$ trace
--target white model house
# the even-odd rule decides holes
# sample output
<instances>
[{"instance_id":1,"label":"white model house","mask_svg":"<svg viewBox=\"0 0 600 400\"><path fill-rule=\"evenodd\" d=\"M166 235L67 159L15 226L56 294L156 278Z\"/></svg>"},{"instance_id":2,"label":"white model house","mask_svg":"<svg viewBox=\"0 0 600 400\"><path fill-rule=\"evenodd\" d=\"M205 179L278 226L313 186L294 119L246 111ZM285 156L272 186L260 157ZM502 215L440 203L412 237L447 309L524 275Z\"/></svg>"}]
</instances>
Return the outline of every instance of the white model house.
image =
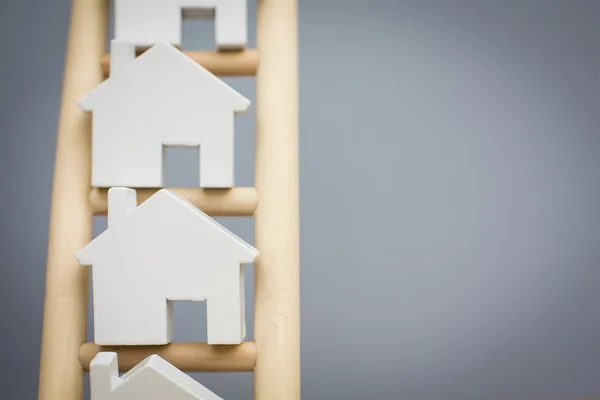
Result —
<instances>
[{"instance_id":1,"label":"white model house","mask_svg":"<svg viewBox=\"0 0 600 400\"><path fill-rule=\"evenodd\" d=\"M176 46L180 46L182 41L182 18L214 18L215 24L215 38L218 49L240 49L245 47L247 43L247 0L115 0L115 38L130 41L137 46L143 47L166 41Z\"/></svg>"},{"instance_id":2,"label":"white model house","mask_svg":"<svg viewBox=\"0 0 600 400\"><path fill-rule=\"evenodd\" d=\"M157 355L151 355L120 377L118 369L118 355L113 352L100 352L95 356L90 365L90 394L91 400L199 400L222 400L221 398L185 373Z\"/></svg>"},{"instance_id":3,"label":"white model house","mask_svg":"<svg viewBox=\"0 0 600 400\"><path fill-rule=\"evenodd\" d=\"M252 263L258 255L258 251L188 202L164 188L137 207L136 191L128 188L111 188L108 192L108 228L75 255L81 264L92 266L94 317L94 342L101 345L159 345L171 342L173 333L173 300L206 301L208 344L239 344L245 339L244 284L243 264Z\"/></svg>"},{"instance_id":4,"label":"white model house","mask_svg":"<svg viewBox=\"0 0 600 400\"><path fill-rule=\"evenodd\" d=\"M113 40L111 46L111 76L81 99L78 104L85 111L92 112L92 185L98 187L163 187L163 163L165 146L200 147L199 183L200 187L228 188L234 185L234 114L247 111L251 102L172 45L164 43L157 44L136 58L133 46L128 42Z\"/></svg>"}]
</instances>

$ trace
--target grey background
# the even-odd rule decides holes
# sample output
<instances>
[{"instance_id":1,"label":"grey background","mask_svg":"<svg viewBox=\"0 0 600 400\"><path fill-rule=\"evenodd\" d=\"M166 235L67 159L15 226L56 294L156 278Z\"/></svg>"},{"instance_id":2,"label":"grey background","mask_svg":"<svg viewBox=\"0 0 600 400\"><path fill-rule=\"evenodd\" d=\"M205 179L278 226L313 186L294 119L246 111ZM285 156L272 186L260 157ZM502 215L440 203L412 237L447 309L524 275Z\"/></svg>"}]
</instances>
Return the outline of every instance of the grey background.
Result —
<instances>
[{"instance_id":1,"label":"grey background","mask_svg":"<svg viewBox=\"0 0 600 400\"><path fill-rule=\"evenodd\" d=\"M594 0L414 1L300 0L300 124L302 355L302 391L304 399L535 399L600 395L600 224L600 132L600 24L600 3ZM0 172L1 176L0 379L2 398L36 399L51 187L70 1L21 0L3 3L0 13L0 29L4 39L0 63ZM239 186L253 186L254 112L237 119L236 178ZM252 399L252 373L193 375L225 399ZM176 305L176 340L205 340L204 306L185 302ZM168 185L191 186L197 178L194 151L174 150L168 153ZM190 22L185 25L185 48L212 47L211 22ZM252 218L219 219L247 241L253 241ZM255 96L252 77L226 80L253 101ZM248 267L248 324L252 333L252 267ZM255 1L251 1L251 46L255 46ZM106 220L97 218L96 234L105 229Z\"/></svg>"}]
</instances>

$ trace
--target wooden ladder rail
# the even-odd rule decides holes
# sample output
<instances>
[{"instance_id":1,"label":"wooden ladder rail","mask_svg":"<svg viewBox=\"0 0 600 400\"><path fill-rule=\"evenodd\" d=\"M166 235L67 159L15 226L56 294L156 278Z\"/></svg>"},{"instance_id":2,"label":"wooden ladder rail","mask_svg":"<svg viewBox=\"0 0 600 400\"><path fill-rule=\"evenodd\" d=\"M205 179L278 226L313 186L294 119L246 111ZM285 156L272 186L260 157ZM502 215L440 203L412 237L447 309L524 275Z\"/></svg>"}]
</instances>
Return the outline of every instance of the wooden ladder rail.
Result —
<instances>
[{"instance_id":1,"label":"wooden ladder rail","mask_svg":"<svg viewBox=\"0 0 600 400\"><path fill-rule=\"evenodd\" d=\"M92 239L93 216L106 214L106 190L91 188L91 117L79 109L75 102L104 79L108 70L109 56L105 54L108 22L108 0L72 0L72 4L57 142L49 237L39 383L39 400L83 400L84 376L91 360L99 351L110 350L119 352L120 370L128 370L149 354L157 353L184 371L254 371L254 393L257 400L300 400L299 214L298 198L298 67L297 0L258 0L258 49L235 54L214 52L189 52L189 56L217 75L256 75L256 188L210 189L174 189L210 215L255 216L255 246L262 252L255 266L255 341L235 346L211 346L204 343L173 343L166 346L134 346L102 347L86 341L89 270L80 266L73 255ZM153 193L154 189L138 189L138 201L144 201Z\"/></svg>"}]
</instances>

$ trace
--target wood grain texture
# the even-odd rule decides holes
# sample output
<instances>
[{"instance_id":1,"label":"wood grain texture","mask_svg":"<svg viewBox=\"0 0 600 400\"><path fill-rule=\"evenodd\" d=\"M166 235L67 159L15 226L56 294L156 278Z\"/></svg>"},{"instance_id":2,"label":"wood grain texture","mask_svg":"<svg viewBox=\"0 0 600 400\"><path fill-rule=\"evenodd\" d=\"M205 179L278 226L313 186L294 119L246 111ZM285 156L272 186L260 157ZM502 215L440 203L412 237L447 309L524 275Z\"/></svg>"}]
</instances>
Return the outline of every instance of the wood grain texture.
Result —
<instances>
[{"instance_id":1,"label":"wood grain texture","mask_svg":"<svg viewBox=\"0 0 600 400\"><path fill-rule=\"evenodd\" d=\"M213 216L252 216L257 208L258 197L256 189L251 187L238 187L229 189L174 188L168 189L183 197L197 207L207 214ZM106 215L108 207L108 189L102 188L92 188L90 195L90 200L95 215ZM154 188L140 188L136 190L139 205L140 204L156 193L160 189Z\"/></svg>"},{"instance_id":2,"label":"wood grain texture","mask_svg":"<svg viewBox=\"0 0 600 400\"><path fill-rule=\"evenodd\" d=\"M244 342L239 345L210 345L203 343L174 343L162 346L99 346L94 343L86 343L81 346L79 353L79 360L84 370L89 371L90 361L100 352L117 352L119 361L119 371L125 372L137 365L147 357L153 354L157 354L181 370L188 372L236 372L253 371L257 358L257 350L254 342Z\"/></svg>"},{"instance_id":3,"label":"wood grain texture","mask_svg":"<svg viewBox=\"0 0 600 400\"><path fill-rule=\"evenodd\" d=\"M255 263L255 340L259 353L255 370L255 400L300 400L300 329L299 272L298 105L298 69L297 0L258 0L258 48L261 60L257 73L256 118L256 186L260 199L255 215L255 245L261 253L259 262Z\"/></svg>"},{"instance_id":4,"label":"wood grain texture","mask_svg":"<svg viewBox=\"0 0 600 400\"><path fill-rule=\"evenodd\" d=\"M83 370L78 360L79 349L86 337L89 273L87 269L81 267L73 254L92 238L93 218L92 208L89 201L91 157L91 120L76 104L77 100L103 80L103 73L97 61L104 51L107 32L108 5L106 0L73 0L66 58L58 132L52 199L48 252L39 384L39 400L83 400Z\"/></svg>"},{"instance_id":5,"label":"wood grain texture","mask_svg":"<svg viewBox=\"0 0 600 400\"><path fill-rule=\"evenodd\" d=\"M186 51L185 54L193 60L201 65L212 73L218 76L255 76L259 62L259 52L255 49L248 49L241 51ZM100 63L105 76L108 76L110 72L110 54L105 54L100 57Z\"/></svg>"}]
</instances>

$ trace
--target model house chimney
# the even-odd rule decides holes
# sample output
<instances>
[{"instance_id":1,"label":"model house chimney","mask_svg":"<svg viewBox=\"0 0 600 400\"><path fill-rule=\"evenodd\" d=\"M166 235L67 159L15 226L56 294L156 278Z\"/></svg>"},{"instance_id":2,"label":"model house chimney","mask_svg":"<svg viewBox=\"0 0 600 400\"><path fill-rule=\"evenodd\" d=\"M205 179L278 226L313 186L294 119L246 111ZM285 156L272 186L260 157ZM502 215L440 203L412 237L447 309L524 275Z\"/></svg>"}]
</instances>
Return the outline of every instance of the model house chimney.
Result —
<instances>
[{"instance_id":1,"label":"model house chimney","mask_svg":"<svg viewBox=\"0 0 600 400\"><path fill-rule=\"evenodd\" d=\"M117 387L119 382L118 361L117 353L111 352L103 352L97 354L91 362L90 365L90 383L91 399L107 399L110 397L112 390Z\"/></svg>"},{"instance_id":2,"label":"model house chimney","mask_svg":"<svg viewBox=\"0 0 600 400\"><path fill-rule=\"evenodd\" d=\"M121 187L113 187L108 190L108 227L109 229L124 221L128 214L134 211L137 206L137 200L136 191L133 189Z\"/></svg>"},{"instance_id":3,"label":"model house chimney","mask_svg":"<svg viewBox=\"0 0 600 400\"><path fill-rule=\"evenodd\" d=\"M122 40L111 40L110 76L115 76L121 72L127 64L135 60L136 54L136 49L135 45L128 41Z\"/></svg>"}]
</instances>

